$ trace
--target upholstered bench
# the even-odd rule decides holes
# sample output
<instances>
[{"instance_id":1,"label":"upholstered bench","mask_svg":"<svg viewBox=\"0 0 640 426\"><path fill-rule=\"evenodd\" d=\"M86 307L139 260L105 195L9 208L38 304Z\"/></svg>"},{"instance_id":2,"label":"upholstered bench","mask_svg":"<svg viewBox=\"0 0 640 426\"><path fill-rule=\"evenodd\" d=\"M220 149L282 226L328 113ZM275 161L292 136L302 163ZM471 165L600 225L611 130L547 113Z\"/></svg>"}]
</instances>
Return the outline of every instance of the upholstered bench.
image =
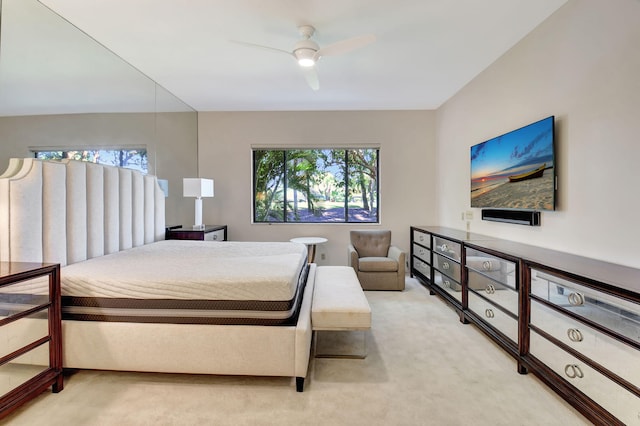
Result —
<instances>
[{"instance_id":1,"label":"upholstered bench","mask_svg":"<svg viewBox=\"0 0 640 426\"><path fill-rule=\"evenodd\" d=\"M315 284L311 312L311 322L315 337L315 357L338 357L361 358L366 357L366 331L371 328L371 309L353 268L346 266L318 266L316 270ZM357 333L362 341L362 349L355 354L350 351L339 351L337 346L345 346L345 340L335 339L335 336L347 337L346 346L354 346L352 337ZM319 340L321 334L326 336L333 335L334 342L330 343L332 353L325 353ZM339 332L330 334L325 332Z\"/></svg>"}]
</instances>

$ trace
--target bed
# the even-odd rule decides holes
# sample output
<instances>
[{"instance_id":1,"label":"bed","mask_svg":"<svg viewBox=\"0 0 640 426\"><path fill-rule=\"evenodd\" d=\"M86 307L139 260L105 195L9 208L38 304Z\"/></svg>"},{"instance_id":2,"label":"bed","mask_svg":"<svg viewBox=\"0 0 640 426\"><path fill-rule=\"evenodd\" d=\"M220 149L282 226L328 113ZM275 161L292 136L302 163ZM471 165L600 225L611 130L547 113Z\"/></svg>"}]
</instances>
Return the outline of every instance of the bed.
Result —
<instances>
[{"instance_id":1,"label":"bed","mask_svg":"<svg viewBox=\"0 0 640 426\"><path fill-rule=\"evenodd\" d=\"M306 263L306 246L288 242L242 242L164 241L164 197L155 177L130 170L69 160L47 161L28 158L11 160L8 168L0 177L0 261L60 262L63 303L63 364L65 368L205 374L286 376L295 377L297 390L302 391L308 367L312 336L310 314L316 265ZM26 282L21 290L26 294L37 294L38 282Z\"/></svg>"}]
</instances>

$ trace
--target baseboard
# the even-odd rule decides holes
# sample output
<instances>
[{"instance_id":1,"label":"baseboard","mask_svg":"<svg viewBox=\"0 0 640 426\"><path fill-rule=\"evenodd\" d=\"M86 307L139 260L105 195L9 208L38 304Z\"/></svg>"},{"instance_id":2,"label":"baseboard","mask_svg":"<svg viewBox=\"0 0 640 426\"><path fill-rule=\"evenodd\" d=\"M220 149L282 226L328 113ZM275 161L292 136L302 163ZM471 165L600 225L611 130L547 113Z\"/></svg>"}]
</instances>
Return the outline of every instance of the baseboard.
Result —
<instances>
[{"instance_id":1,"label":"baseboard","mask_svg":"<svg viewBox=\"0 0 640 426\"><path fill-rule=\"evenodd\" d=\"M482 220L501 222L519 224L533 226L540 226L540 211L520 210L487 209L482 209Z\"/></svg>"}]
</instances>

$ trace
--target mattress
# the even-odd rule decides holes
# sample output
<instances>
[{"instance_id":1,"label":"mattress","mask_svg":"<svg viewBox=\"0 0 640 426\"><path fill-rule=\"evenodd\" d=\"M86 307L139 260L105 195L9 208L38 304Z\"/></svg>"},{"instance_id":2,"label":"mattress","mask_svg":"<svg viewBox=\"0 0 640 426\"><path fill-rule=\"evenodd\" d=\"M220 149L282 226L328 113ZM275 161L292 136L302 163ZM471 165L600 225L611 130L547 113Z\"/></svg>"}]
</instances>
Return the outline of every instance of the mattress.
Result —
<instances>
[{"instance_id":1,"label":"mattress","mask_svg":"<svg viewBox=\"0 0 640 426\"><path fill-rule=\"evenodd\" d=\"M154 243L68 265L61 269L62 313L64 320L213 324L288 325L296 322L308 271L306 246L285 242L220 242L169 240Z\"/></svg>"}]
</instances>

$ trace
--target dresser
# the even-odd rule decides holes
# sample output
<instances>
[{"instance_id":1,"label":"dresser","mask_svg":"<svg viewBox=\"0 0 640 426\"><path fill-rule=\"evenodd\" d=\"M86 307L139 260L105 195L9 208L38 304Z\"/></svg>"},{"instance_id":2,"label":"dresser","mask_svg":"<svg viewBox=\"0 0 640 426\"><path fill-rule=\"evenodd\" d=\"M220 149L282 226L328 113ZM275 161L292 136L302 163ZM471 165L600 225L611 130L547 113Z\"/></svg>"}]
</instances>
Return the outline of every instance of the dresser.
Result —
<instances>
[{"instance_id":1,"label":"dresser","mask_svg":"<svg viewBox=\"0 0 640 426\"><path fill-rule=\"evenodd\" d=\"M195 229L188 227L168 227L166 231L166 239L181 240L190 240L213 241L227 241L227 225L206 225L201 229Z\"/></svg>"},{"instance_id":2,"label":"dresser","mask_svg":"<svg viewBox=\"0 0 640 426\"><path fill-rule=\"evenodd\" d=\"M640 425L640 270L628 267L501 239L440 227L414 225L411 229L411 273L434 294L438 295L457 311L463 323L472 323L516 359L518 372L522 374L532 373L596 424Z\"/></svg>"},{"instance_id":3,"label":"dresser","mask_svg":"<svg viewBox=\"0 0 640 426\"><path fill-rule=\"evenodd\" d=\"M8 415L20 406L50 387L55 394L63 389L62 362L60 274L60 266L55 264L0 262L0 419Z\"/></svg>"}]
</instances>

